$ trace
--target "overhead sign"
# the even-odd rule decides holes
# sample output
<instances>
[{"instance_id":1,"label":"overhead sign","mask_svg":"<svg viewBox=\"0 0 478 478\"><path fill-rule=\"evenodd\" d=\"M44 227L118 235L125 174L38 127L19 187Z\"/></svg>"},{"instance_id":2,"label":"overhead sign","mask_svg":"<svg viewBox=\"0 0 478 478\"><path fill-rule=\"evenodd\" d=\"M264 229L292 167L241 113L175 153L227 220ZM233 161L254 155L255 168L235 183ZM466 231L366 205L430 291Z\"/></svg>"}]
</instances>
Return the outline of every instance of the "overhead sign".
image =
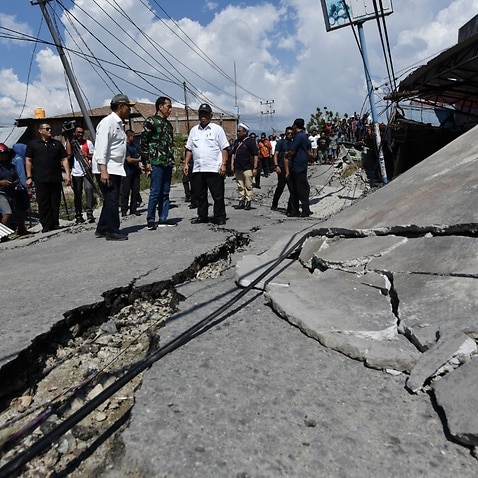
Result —
<instances>
[{"instance_id":1,"label":"overhead sign","mask_svg":"<svg viewBox=\"0 0 478 478\"><path fill-rule=\"evenodd\" d=\"M377 16L375 9L373 0L321 0L322 7L327 31L329 31L353 24L360 23L373 18ZM382 14L381 6L383 9L383 15L388 15L393 13L392 0L375 0L378 11L378 15Z\"/></svg>"}]
</instances>

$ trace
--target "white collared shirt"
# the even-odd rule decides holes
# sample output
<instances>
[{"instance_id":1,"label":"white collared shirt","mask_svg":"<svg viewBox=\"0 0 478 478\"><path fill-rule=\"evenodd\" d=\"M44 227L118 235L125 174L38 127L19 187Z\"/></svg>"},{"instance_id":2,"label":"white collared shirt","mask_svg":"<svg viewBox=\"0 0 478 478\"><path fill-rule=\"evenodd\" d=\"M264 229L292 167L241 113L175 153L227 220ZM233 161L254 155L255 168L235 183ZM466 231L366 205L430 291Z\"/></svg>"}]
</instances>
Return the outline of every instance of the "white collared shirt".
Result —
<instances>
[{"instance_id":1,"label":"white collared shirt","mask_svg":"<svg viewBox=\"0 0 478 478\"><path fill-rule=\"evenodd\" d=\"M229 143L222 127L214 123L210 122L207 126L203 128L199 125L194 126L191 130L187 141L186 148L192 152L193 160L193 173L200 172L211 172L218 173L222 163L222 151L228 147Z\"/></svg>"},{"instance_id":2,"label":"white collared shirt","mask_svg":"<svg viewBox=\"0 0 478 478\"><path fill-rule=\"evenodd\" d=\"M110 114L101 120L96 129L96 141L92 164L92 171L96 174L100 173L99 164L106 164L108 173L113 175L126 176L125 171L123 166L126 154L126 147L127 139L122 120L115 112L111 112Z\"/></svg>"}]
</instances>

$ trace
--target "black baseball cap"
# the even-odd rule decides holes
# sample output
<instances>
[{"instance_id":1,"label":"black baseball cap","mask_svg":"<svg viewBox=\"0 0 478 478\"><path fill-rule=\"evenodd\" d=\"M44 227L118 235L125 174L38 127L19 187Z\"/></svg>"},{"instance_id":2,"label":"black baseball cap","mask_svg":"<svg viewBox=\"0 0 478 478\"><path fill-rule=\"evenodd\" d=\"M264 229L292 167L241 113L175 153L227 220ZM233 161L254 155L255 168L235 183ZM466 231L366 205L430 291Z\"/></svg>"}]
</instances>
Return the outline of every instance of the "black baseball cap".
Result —
<instances>
[{"instance_id":1,"label":"black baseball cap","mask_svg":"<svg viewBox=\"0 0 478 478\"><path fill-rule=\"evenodd\" d=\"M212 113L212 110L209 104L204 103L199 106L198 111L204 111L210 113Z\"/></svg>"}]
</instances>

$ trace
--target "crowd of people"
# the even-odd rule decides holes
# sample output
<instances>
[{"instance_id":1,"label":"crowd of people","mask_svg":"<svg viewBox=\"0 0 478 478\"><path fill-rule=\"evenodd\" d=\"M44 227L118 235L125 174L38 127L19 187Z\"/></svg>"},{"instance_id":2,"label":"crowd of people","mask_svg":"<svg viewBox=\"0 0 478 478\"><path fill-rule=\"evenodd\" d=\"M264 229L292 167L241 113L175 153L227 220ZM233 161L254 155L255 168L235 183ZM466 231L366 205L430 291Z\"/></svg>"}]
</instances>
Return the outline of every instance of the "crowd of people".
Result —
<instances>
[{"instance_id":1,"label":"crowd of people","mask_svg":"<svg viewBox=\"0 0 478 478\"><path fill-rule=\"evenodd\" d=\"M174 130L168 118L172 109L171 99L163 96L158 98L155 105L155 114L144 121L140 145L134 132L123 127L134 104L124 93L113 96L110 104L111 113L100 121L97 127L95 144L84 138L84 127L76 126L64 132L65 144L53 138L49 123L40 124L39 137L26 145L16 144L12 150L0 143L0 207L1 223L10 228L15 217L18 236L29 235L24 220L34 191L38 205L38 216L44 233L60 228L59 214L63 181L73 189L76 224L97 222L94 213L98 194L102 194L103 202L95 233L96 237L111 240L127 240L128 236L120 231L120 216L140 215L140 174L149 174L150 190L146 221L147 230L153 231L160 227L175 227L178 221L169 219L171 181L175 161ZM277 211L279 201L287 185L289 193L286 214L290 217L307 217L312 214L309 204L310 189L307 178L307 167L312 164L331 164L337 159L339 145L343 142L359 142L370 132L370 121L367 115L361 118L355 113L349 118L324 123L321 128L312 127L307 134L304 119L298 118L280 135L261 133L259 137L243 121L238 124L236 139L227 138L223 128L212 121L213 113L209 104L201 104L198 110L198 124L192 128L184 142L183 179L185 198L197 212L197 216L190 221L195 224L212 222L217 225L224 225L227 219L225 201L225 178L232 176L236 182L238 199L236 209L250 210L254 197L253 188L261 189L261 178L276 174L277 181L271 205L273 211ZM209 193L213 201L212 216L209 216Z\"/></svg>"}]
</instances>

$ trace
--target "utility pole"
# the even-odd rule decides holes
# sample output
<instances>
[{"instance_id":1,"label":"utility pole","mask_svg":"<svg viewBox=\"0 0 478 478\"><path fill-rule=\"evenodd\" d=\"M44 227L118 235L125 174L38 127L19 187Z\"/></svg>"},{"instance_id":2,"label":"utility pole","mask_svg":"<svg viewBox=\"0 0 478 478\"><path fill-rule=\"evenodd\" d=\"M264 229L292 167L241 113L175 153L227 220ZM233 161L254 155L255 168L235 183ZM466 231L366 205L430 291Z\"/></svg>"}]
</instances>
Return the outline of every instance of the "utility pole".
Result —
<instances>
[{"instance_id":1,"label":"utility pole","mask_svg":"<svg viewBox=\"0 0 478 478\"><path fill-rule=\"evenodd\" d=\"M274 105L274 100L268 100L266 101L262 101L260 102L261 108L261 114L269 115L270 119L270 126L272 131L275 131L272 127L272 117L274 113L275 115L275 110L272 109L273 103ZM266 111L262 111L262 106L264 106Z\"/></svg>"},{"instance_id":2,"label":"utility pole","mask_svg":"<svg viewBox=\"0 0 478 478\"><path fill-rule=\"evenodd\" d=\"M65 54L58 31L55 27L47 10L46 5L50 0L30 0L31 5L39 5L46 22L50 31L64 68L77 100L85 122L90 134L92 141L95 142L95 129L81 94L80 89L73 74L73 72Z\"/></svg>"},{"instance_id":3,"label":"utility pole","mask_svg":"<svg viewBox=\"0 0 478 478\"><path fill-rule=\"evenodd\" d=\"M183 85L184 94L185 108L186 117L187 129L187 134L188 134L190 130L189 111L187 99L187 90L186 83L184 80Z\"/></svg>"},{"instance_id":4,"label":"utility pole","mask_svg":"<svg viewBox=\"0 0 478 478\"><path fill-rule=\"evenodd\" d=\"M372 119L374 128L376 148L377 149L378 161L383 183L387 185L388 179L386 169L379 125L377 112L375 103L373 86L370 73L368 57L362 22L357 24L357 27L359 35L360 47L361 48L367 86Z\"/></svg>"},{"instance_id":5,"label":"utility pole","mask_svg":"<svg viewBox=\"0 0 478 478\"><path fill-rule=\"evenodd\" d=\"M235 108L236 128L236 132L238 126L240 117L239 110L237 94L237 87L236 68L236 63L234 60L234 75L235 95Z\"/></svg>"}]
</instances>

